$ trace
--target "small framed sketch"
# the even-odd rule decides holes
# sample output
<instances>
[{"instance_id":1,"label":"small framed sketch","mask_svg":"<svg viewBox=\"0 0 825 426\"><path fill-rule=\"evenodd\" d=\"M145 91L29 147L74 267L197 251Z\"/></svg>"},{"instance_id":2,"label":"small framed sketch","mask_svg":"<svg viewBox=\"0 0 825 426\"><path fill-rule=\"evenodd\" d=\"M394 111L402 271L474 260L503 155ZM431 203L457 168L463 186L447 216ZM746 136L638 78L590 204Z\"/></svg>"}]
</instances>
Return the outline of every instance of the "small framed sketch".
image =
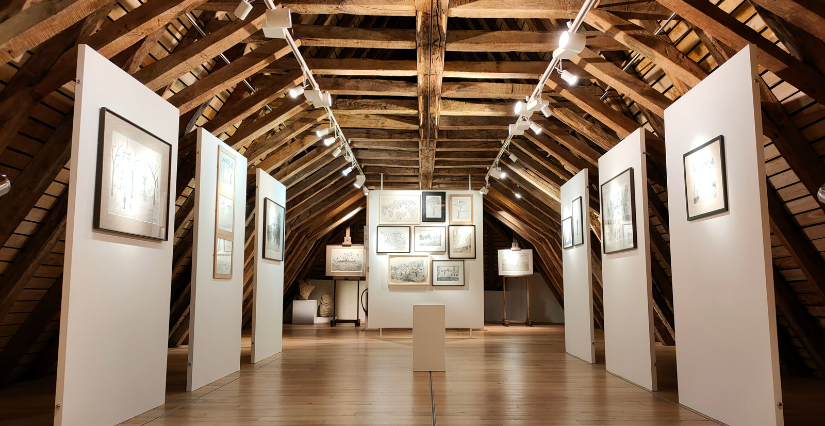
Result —
<instances>
[{"instance_id":1,"label":"small framed sketch","mask_svg":"<svg viewBox=\"0 0 825 426\"><path fill-rule=\"evenodd\" d=\"M422 194L422 222L446 222L446 192L434 192L424 191Z\"/></svg>"},{"instance_id":2,"label":"small framed sketch","mask_svg":"<svg viewBox=\"0 0 825 426\"><path fill-rule=\"evenodd\" d=\"M363 245L354 245L346 247L339 245L328 245L326 248L326 275L333 277L364 277L365 250Z\"/></svg>"},{"instance_id":3,"label":"small framed sketch","mask_svg":"<svg viewBox=\"0 0 825 426\"><path fill-rule=\"evenodd\" d=\"M584 218L582 212L582 197L578 197L572 201L572 216L572 244L575 246L580 245L584 243L584 228L583 224Z\"/></svg>"},{"instance_id":4,"label":"small framed sketch","mask_svg":"<svg viewBox=\"0 0 825 426\"><path fill-rule=\"evenodd\" d=\"M230 150L223 146L219 146L218 179L218 193L234 199L235 188L236 164L235 157Z\"/></svg>"},{"instance_id":5,"label":"small framed sketch","mask_svg":"<svg viewBox=\"0 0 825 426\"><path fill-rule=\"evenodd\" d=\"M432 260L432 271L433 275L432 286L465 286L464 260Z\"/></svg>"},{"instance_id":6,"label":"small framed sketch","mask_svg":"<svg viewBox=\"0 0 825 426\"><path fill-rule=\"evenodd\" d=\"M637 248L636 229L635 190L633 168L629 168L602 184L600 194L601 198L603 250L605 254L615 253Z\"/></svg>"},{"instance_id":7,"label":"small framed sketch","mask_svg":"<svg viewBox=\"0 0 825 426\"><path fill-rule=\"evenodd\" d=\"M561 228L562 230L562 248L569 248L573 247L573 242L572 217L569 217L562 220Z\"/></svg>"},{"instance_id":8,"label":"small framed sketch","mask_svg":"<svg viewBox=\"0 0 825 426\"><path fill-rule=\"evenodd\" d=\"M724 137L721 135L683 155L685 183L687 218L690 221L727 211L728 207Z\"/></svg>"},{"instance_id":9,"label":"small framed sketch","mask_svg":"<svg viewBox=\"0 0 825 426\"><path fill-rule=\"evenodd\" d=\"M402 225L415 225L421 223L421 196L417 194L413 195L385 195L383 194L379 196L379 224Z\"/></svg>"},{"instance_id":10,"label":"small framed sketch","mask_svg":"<svg viewBox=\"0 0 825 426\"><path fill-rule=\"evenodd\" d=\"M533 251L530 249L524 249L516 251L508 249L498 250L498 267L499 275L511 277L520 276L528 276L533 274Z\"/></svg>"},{"instance_id":11,"label":"small framed sketch","mask_svg":"<svg viewBox=\"0 0 825 426\"><path fill-rule=\"evenodd\" d=\"M231 233L233 233L234 217L234 200L222 194L218 194L217 197L216 224L216 230Z\"/></svg>"},{"instance_id":12,"label":"small framed sketch","mask_svg":"<svg viewBox=\"0 0 825 426\"><path fill-rule=\"evenodd\" d=\"M264 230L263 243L263 258L272 260L283 261L285 232L285 208L268 198L264 198L264 222L263 226Z\"/></svg>"},{"instance_id":13,"label":"small framed sketch","mask_svg":"<svg viewBox=\"0 0 825 426\"><path fill-rule=\"evenodd\" d=\"M469 194L450 194L450 224L473 224L473 195Z\"/></svg>"},{"instance_id":14,"label":"small framed sketch","mask_svg":"<svg viewBox=\"0 0 825 426\"><path fill-rule=\"evenodd\" d=\"M414 251L417 252L441 253L446 252L447 248L446 237L446 227L442 226L414 226Z\"/></svg>"},{"instance_id":15,"label":"small framed sketch","mask_svg":"<svg viewBox=\"0 0 825 426\"><path fill-rule=\"evenodd\" d=\"M215 256L213 276L217 279L231 279L232 275L233 257L232 239L225 239L220 236L216 238Z\"/></svg>"},{"instance_id":16,"label":"small framed sketch","mask_svg":"<svg viewBox=\"0 0 825 426\"><path fill-rule=\"evenodd\" d=\"M448 257L451 259L476 259L475 229L475 225L450 225L448 232Z\"/></svg>"},{"instance_id":17,"label":"small framed sketch","mask_svg":"<svg viewBox=\"0 0 825 426\"><path fill-rule=\"evenodd\" d=\"M377 226L377 230L376 234L377 238L376 253L410 253L410 226Z\"/></svg>"},{"instance_id":18,"label":"small framed sketch","mask_svg":"<svg viewBox=\"0 0 825 426\"><path fill-rule=\"evenodd\" d=\"M430 256L390 255L388 265L388 285L430 285Z\"/></svg>"},{"instance_id":19,"label":"small framed sketch","mask_svg":"<svg viewBox=\"0 0 825 426\"><path fill-rule=\"evenodd\" d=\"M97 171L93 228L151 239L167 241L168 237L168 227L171 145L126 119L105 108L101 108Z\"/></svg>"}]
</instances>

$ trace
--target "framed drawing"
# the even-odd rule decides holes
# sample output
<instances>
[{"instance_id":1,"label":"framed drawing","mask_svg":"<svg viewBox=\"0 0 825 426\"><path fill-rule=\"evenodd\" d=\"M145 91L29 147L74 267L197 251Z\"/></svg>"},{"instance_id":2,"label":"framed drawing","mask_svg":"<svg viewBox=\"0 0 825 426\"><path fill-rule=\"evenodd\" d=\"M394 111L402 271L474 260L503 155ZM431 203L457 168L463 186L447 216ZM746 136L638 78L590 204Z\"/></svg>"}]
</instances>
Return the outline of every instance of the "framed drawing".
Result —
<instances>
[{"instance_id":1,"label":"framed drawing","mask_svg":"<svg viewBox=\"0 0 825 426\"><path fill-rule=\"evenodd\" d=\"M600 192L602 215L602 232L603 250L605 254L615 253L637 248L635 208L635 194L633 168L629 168L602 184Z\"/></svg>"},{"instance_id":2,"label":"framed drawing","mask_svg":"<svg viewBox=\"0 0 825 426\"><path fill-rule=\"evenodd\" d=\"M135 236L166 241L168 237L168 217L169 205L171 145L133 123L106 108L101 108L97 171L93 228Z\"/></svg>"},{"instance_id":3,"label":"framed drawing","mask_svg":"<svg viewBox=\"0 0 825 426\"><path fill-rule=\"evenodd\" d=\"M263 258L272 260L283 261L284 251L285 227L285 208L268 198L264 198L263 253Z\"/></svg>"},{"instance_id":4,"label":"framed drawing","mask_svg":"<svg viewBox=\"0 0 825 426\"><path fill-rule=\"evenodd\" d=\"M433 275L432 286L465 286L464 260L432 260L432 271Z\"/></svg>"},{"instance_id":5,"label":"framed drawing","mask_svg":"<svg viewBox=\"0 0 825 426\"><path fill-rule=\"evenodd\" d=\"M569 217L562 220L561 228L562 232L562 248L569 248L573 247L573 242L572 217Z\"/></svg>"},{"instance_id":6,"label":"framed drawing","mask_svg":"<svg viewBox=\"0 0 825 426\"><path fill-rule=\"evenodd\" d=\"M446 239L446 228L443 226L414 226L414 252L428 252L432 253L439 252L446 252L447 248Z\"/></svg>"},{"instance_id":7,"label":"framed drawing","mask_svg":"<svg viewBox=\"0 0 825 426\"><path fill-rule=\"evenodd\" d=\"M390 255L388 265L388 285L430 285L430 260L429 256Z\"/></svg>"},{"instance_id":8,"label":"framed drawing","mask_svg":"<svg viewBox=\"0 0 825 426\"><path fill-rule=\"evenodd\" d=\"M721 135L683 155L685 183L687 218L690 221L727 211L728 207L724 137Z\"/></svg>"},{"instance_id":9,"label":"framed drawing","mask_svg":"<svg viewBox=\"0 0 825 426\"><path fill-rule=\"evenodd\" d=\"M218 194L217 199L216 222L216 230L233 233L234 217L234 200L222 194Z\"/></svg>"},{"instance_id":10,"label":"framed drawing","mask_svg":"<svg viewBox=\"0 0 825 426\"><path fill-rule=\"evenodd\" d=\"M424 191L422 194L422 222L446 222L446 192L434 192Z\"/></svg>"},{"instance_id":11,"label":"framed drawing","mask_svg":"<svg viewBox=\"0 0 825 426\"><path fill-rule=\"evenodd\" d=\"M473 224L473 195L469 194L450 194L450 224Z\"/></svg>"},{"instance_id":12,"label":"framed drawing","mask_svg":"<svg viewBox=\"0 0 825 426\"><path fill-rule=\"evenodd\" d=\"M346 247L339 245L328 245L326 248L326 275L334 277L364 277L365 250L363 245L354 245Z\"/></svg>"},{"instance_id":13,"label":"framed drawing","mask_svg":"<svg viewBox=\"0 0 825 426\"><path fill-rule=\"evenodd\" d=\"M377 226L376 238L377 236L376 252L380 254L385 253L410 253L410 226Z\"/></svg>"},{"instance_id":14,"label":"framed drawing","mask_svg":"<svg viewBox=\"0 0 825 426\"><path fill-rule=\"evenodd\" d=\"M498 250L498 267L499 275L511 277L520 276L528 276L533 274L533 253L531 249L524 249L516 251L508 249Z\"/></svg>"},{"instance_id":15,"label":"framed drawing","mask_svg":"<svg viewBox=\"0 0 825 426\"><path fill-rule=\"evenodd\" d=\"M475 225L450 225L448 232L448 257L451 259L476 259L475 231Z\"/></svg>"},{"instance_id":16,"label":"framed drawing","mask_svg":"<svg viewBox=\"0 0 825 426\"><path fill-rule=\"evenodd\" d=\"M218 193L223 194L230 198L234 199L235 188L236 162L234 155L226 148L222 146L219 146L218 179Z\"/></svg>"},{"instance_id":17,"label":"framed drawing","mask_svg":"<svg viewBox=\"0 0 825 426\"><path fill-rule=\"evenodd\" d=\"M583 224L584 218L582 212L582 197L579 197L573 200L571 212L572 212L572 244L575 246L580 245L584 243L584 228Z\"/></svg>"},{"instance_id":18,"label":"framed drawing","mask_svg":"<svg viewBox=\"0 0 825 426\"><path fill-rule=\"evenodd\" d=\"M230 279L232 276L232 263L233 258L232 241L231 239L225 239L220 236L216 237L215 250L214 270L213 276L217 279Z\"/></svg>"},{"instance_id":19,"label":"framed drawing","mask_svg":"<svg viewBox=\"0 0 825 426\"><path fill-rule=\"evenodd\" d=\"M420 204L421 200L421 196L417 194L413 195L385 195L383 194L379 196L379 224L402 225L412 225L419 224L421 220L421 209Z\"/></svg>"}]
</instances>

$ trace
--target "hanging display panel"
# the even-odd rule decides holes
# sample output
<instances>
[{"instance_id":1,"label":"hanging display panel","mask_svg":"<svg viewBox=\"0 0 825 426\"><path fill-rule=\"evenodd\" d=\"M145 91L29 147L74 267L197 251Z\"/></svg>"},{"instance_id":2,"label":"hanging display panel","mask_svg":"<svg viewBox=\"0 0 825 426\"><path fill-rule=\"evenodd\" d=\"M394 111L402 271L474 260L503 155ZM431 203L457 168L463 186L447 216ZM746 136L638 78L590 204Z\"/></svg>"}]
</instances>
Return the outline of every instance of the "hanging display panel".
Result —
<instances>
[{"instance_id":1,"label":"hanging display panel","mask_svg":"<svg viewBox=\"0 0 825 426\"><path fill-rule=\"evenodd\" d=\"M271 260L283 261L285 232L285 208L268 198L264 198L264 242L262 257Z\"/></svg>"},{"instance_id":2,"label":"hanging display panel","mask_svg":"<svg viewBox=\"0 0 825 426\"><path fill-rule=\"evenodd\" d=\"M532 249L524 249L515 251L508 249L498 250L498 267L499 275L511 277L520 276L528 276L533 274L533 253Z\"/></svg>"},{"instance_id":3,"label":"hanging display panel","mask_svg":"<svg viewBox=\"0 0 825 426\"><path fill-rule=\"evenodd\" d=\"M388 274L387 283L390 285L430 285L430 256L390 255L388 263Z\"/></svg>"},{"instance_id":4,"label":"hanging display panel","mask_svg":"<svg viewBox=\"0 0 825 426\"><path fill-rule=\"evenodd\" d=\"M476 255L475 232L475 225L449 225L448 250L448 257L452 259L475 259Z\"/></svg>"},{"instance_id":5,"label":"hanging display panel","mask_svg":"<svg viewBox=\"0 0 825 426\"><path fill-rule=\"evenodd\" d=\"M376 234L377 242L376 249L377 253L410 253L410 226L378 226Z\"/></svg>"},{"instance_id":6,"label":"hanging display panel","mask_svg":"<svg viewBox=\"0 0 825 426\"><path fill-rule=\"evenodd\" d=\"M562 220L561 228L562 232L562 248L569 248L573 247L572 222L572 217L569 217Z\"/></svg>"},{"instance_id":7,"label":"hanging display panel","mask_svg":"<svg viewBox=\"0 0 825 426\"><path fill-rule=\"evenodd\" d=\"M450 197L450 224L473 224L473 196L468 194L452 194Z\"/></svg>"},{"instance_id":8,"label":"hanging display panel","mask_svg":"<svg viewBox=\"0 0 825 426\"><path fill-rule=\"evenodd\" d=\"M571 216L573 220L572 226L573 240L573 246L584 244L584 228L583 224L584 218L582 212L582 198L578 197L572 201Z\"/></svg>"},{"instance_id":9,"label":"hanging display panel","mask_svg":"<svg viewBox=\"0 0 825 426\"><path fill-rule=\"evenodd\" d=\"M605 254L616 253L636 248L635 194L633 168L631 167L604 183L601 187L603 250Z\"/></svg>"},{"instance_id":10,"label":"hanging display panel","mask_svg":"<svg viewBox=\"0 0 825 426\"><path fill-rule=\"evenodd\" d=\"M422 222L446 222L446 192L436 192L424 191L422 194Z\"/></svg>"},{"instance_id":11,"label":"hanging display panel","mask_svg":"<svg viewBox=\"0 0 825 426\"><path fill-rule=\"evenodd\" d=\"M168 203L171 145L128 120L105 108L101 108L98 159L95 201L94 228L159 240L167 240Z\"/></svg>"},{"instance_id":12,"label":"hanging display panel","mask_svg":"<svg viewBox=\"0 0 825 426\"><path fill-rule=\"evenodd\" d=\"M345 246L337 245L328 245L326 248L326 275L333 277L360 277L364 276L364 246L360 245Z\"/></svg>"},{"instance_id":13,"label":"hanging display panel","mask_svg":"<svg viewBox=\"0 0 825 426\"><path fill-rule=\"evenodd\" d=\"M720 135L712 140L684 154L683 159L685 183L687 218L691 221L723 212L728 211L728 203L724 141L724 137Z\"/></svg>"},{"instance_id":14,"label":"hanging display panel","mask_svg":"<svg viewBox=\"0 0 825 426\"><path fill-rule=\"evenodd\" d=\"M465 286L464 260L433 260L432 264L433 277L432 286Z\"/></svg>"},{"instance_id":15,"label":"hanging display panel","mask_svg":"<svg viewBox=\"0 0 825 426\"><path fill-rule=\"evenodd\" d=\"M414 225L421 223L421 197L419 194L411 195L389 195L383 194L379 196L379 224Z\"/></svg>"},{"instance_id":16,"label":"hanging display panel","mask_svg":"<svg viewBox=\"0 0 825 426\"><path fill-rule=\"evenodd\" d=\"M446 252L447 248L446 237L446 227L442 226L416 226L414 229L414 252L441 253Z\"/></svg>"}]
</instances>

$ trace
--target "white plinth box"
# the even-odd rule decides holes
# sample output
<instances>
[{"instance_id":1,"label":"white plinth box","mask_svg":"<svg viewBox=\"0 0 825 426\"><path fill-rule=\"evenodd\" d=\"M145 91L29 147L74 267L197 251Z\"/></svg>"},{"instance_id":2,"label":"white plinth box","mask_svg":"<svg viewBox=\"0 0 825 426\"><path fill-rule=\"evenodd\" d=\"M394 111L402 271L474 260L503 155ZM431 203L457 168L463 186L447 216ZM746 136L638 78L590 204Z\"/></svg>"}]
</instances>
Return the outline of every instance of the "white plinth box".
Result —
<instances>
[{"instance_id":1,"label":"white plinth box","mask_svg":"<svg viewBox=\"0 0 825 426\"><path fill-rule=\"evenodd\" d=\"M667 164L675 321L678 335L676 349L680 403L730 425L774 426L783 424L783 415L778 403L782 401L780 381L765 166L756 52L750 45L729 60L665 111ZM719 136L724 136L728 210L692 221L687 220L683 154Z\"/></svg>"},{"instance_id":2,"label":"white plinth box","mask_svg":"<svg viewBox=\"0 0 825 426\"><path fill-rule=\"evenodd\" d=\"M446 343L445 320L445 304L414 304L413 309L413 371L446 371Z\"/></svg>"},{"instance_id":3,"label":"white plinth box","mask_svg":"<svg viewBox=\"0 0 825 426\"><path fill-rule=\"evenodd\" d=\"M292 323L295 324L314 324L316 320L318 308L318 300L293 300Z\"/></svg>"}]
</instances>

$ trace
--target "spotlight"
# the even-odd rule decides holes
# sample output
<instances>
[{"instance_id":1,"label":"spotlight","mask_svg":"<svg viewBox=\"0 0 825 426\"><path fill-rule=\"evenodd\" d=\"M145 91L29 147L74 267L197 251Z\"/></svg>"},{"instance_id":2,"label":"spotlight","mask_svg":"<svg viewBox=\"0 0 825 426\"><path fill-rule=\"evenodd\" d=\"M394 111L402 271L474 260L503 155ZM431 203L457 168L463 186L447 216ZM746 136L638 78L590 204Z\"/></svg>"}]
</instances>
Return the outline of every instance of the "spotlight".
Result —
<instances>
[{"instance_id":1,"label":"spotlight","mask_svg":"<svg viewBox=\"0 0 825 426\"><path fill-rule=\"evenodd\" d=\"M332 103L331 96L330 92L323 92L320 90L307 90L305 94L306 99L313 103L313 107L317 108L330 107Z\"/></svg>"},{"instance_id":2,"label":"spotlight","mask_svg":"<svg viewBox=\"0 0 825 426\"><path fill-rule=\"evenodd\" d=\"M499 179L503 180L504 179L506 178L506 172L500 168L499 169Z\"/></svg>"},{"instance_id":3,"label":"spotlight","mask_svg":"<svg viewBox=\"0 0 825 426\"><path fill-rule=\"evenodd\" d=\"M305 92L305 95L306 99L313 103L321 100L322 96L323 95L321 90L317 90L313 89Z\"/></svg>"},{"instance_id":4,"label":"spotlight","mask_svg":"<svg viewBox=\"0 0 825 426\"><path fill-rule=\"evenodd\" d=\"M353 168L354 167L350 166L343 170L343 172L342 172L344 176L347 176L352 172Z\"/></svg>"},{"instance_id":5,"label":"spotlight","mask_svg":"<svg viewBox=\"0 0 825 426\"><path fill-rule=\"evenodd\" d=\"M536 123L532 122L531 122L529 126L530 129L537 135L541 133L542 131L541 127L539 127Z\"/></svg>"},{"instance_id":6,"label":"spotlight","mask_svg":"<svg viewBox=\"0 0 825 426\"><path fill-rule=\"evenodd\" d=\"M305 88L302 86L298 86L293 88L288 91L289 96L294 99L296 98L305 92Z\"/></svg>"},{"instance_id":7,"label":"spotlight","mask_svg":"<svg viewBox=\"0 0 825 426\"><path fill-rule=\"evenodd\" d=\"M335 142L336 138L334 137L329 137L325 139L324 138L323 142L325 146L330 146Z\"/></svg>"},{"instance_id":8,"label":"spotlight","mask_svg":"<svg viewBox=\"0 0 825 426\"><path fill-rule=\"evenodd\" d=\"M554 51L553 54L554 58L565 59L571 59L581 52L585 46L586 37L580 34L572 33L569 31L564 31L559 38L559 48Z\"/></svg>"},{"instance_id":9,"label":"spotlight","mask_svg":"<svg viewBox=\"0 0 825 426\"><path fill-rule=\"evenodd\" d=\"M510 153L509 157L511 161L515 163L518 159L516 155L512 153Z\"/></svg>"},{"instance_id":10,"label":"spotlight","mask_svg":"<svg viewBox=\"0 0 825 426\"><path fill-rule=\"evenodd\" d=\"M521 101L518 101L515 106L514 112L517 114L521 114L523 110L524 112L525 107L525 103Z\"/></svg>"},{"instance_id":11,"label":"spotlight","mask_svg":"<svg viewBox=\"0 0 825 426\"><path fill-rule=\"evenodd\" d=\"M319 128L316 132L317 137L321 138L321 137L325 136L330 133L331 129L329 128Z\"/></svg>"},{"instance_id":12,"label":"spotlight","mask_svg":"<svg viewBox=\"0 0 825 426\"><path fill-rule=\"evenodd\" d=\"M342 151L342 149L339 145L332 153L333 157L337 158L341 153Z\"/></svg>"},{"instance_id":13,"label":"spotlight","mask_svg":"<svg viewBox=\"0 0 825 426\"><path fill-rule=\"evenodd\" d=\"M369 190L365 185L362 189L364 193L365 196L368 196L369 194Z\"/></svg>"},{"instance_id":14,"label":"spotlight","mask_svg":"<svg viewBox=\"0 0 825 426\"><path fill-rule=\"evenodd\" d=\"M0 174L0 197L4 196L5 195L10 191L11 185L11 180L4 174Z\"/></svg>"},{"instance_id":15,"label":"spotlight","mask_svg":"<svg viewBox=\"0 0 825 426\"><path fill-rule=\"evenodd\" d=\"M349 162L352 162L352 157L349 152L348 152L344 154L344 159Z\"/></svg>"},{"instance_id":16,"label":"spotlight","mask_svg":"<svg viewBox=\"0 0 825 426\"><path fill-rule=\"evenodd\" d=\"M575 85L578 81L578 77L572 73L566 70L561 73L561 78L565 81L570 85Z\"/></svg>"},{"instance_id":17,"label":"spotlight","mask_svg":"<svg viewBox=\"0 0 825 426\"><path fill-rule=\"evenodd\" d=\"M522 197L520 193L516 192L514 194L517 199L521 199Z\"/></svg>"},{"instance_id":18,"label":"spotlight","mask_svg":"<svg viewBox=\"0 0 825 426\"><path fill-rule=\"evenodd\" d=\"M247 0L242 0L237 7L234 12L235 16L240 20L245 20L251 11L253 7Z\"/></svg>"},{"instance_id":19,"label":"spotlight","mask_svg":"<svg viewBox=\"0 0 825 426\"><path fill-rule=\"evenodd\" d=\"M365 175L361 174L360 173L357 177L356 175L356 180L354 184L357 188L360 188L364 184L366 179Z\"/></svg>"},{"instance_id":20,"label":"spotlight","mask_svg":"<svg viewBox=\"0 0 825 426\"><path fill-rule=\"evenodd\" d=\"M510 124L508 127L510 137L511 136L517 136L522 135L524 134L524 130L519 128L517 124Z\"/></svg>"},{"instance_id":21,"label":"spotlight","mask_svg":"<svg viewBox=\"0 0 825 426\"><path fill-rule=\"evenodd\" d=\"M541 111L546 118L548 118L552 115L552 111L549 106L546 105L541 108Z\"/></svg>"},{"instance_id":22,"label":"spotlight","mask_svg":"<svg viewBox=\"0 0 825 426\"><path fill-rule=\"evenodd\" d=\"M481 195L486 195L489 191L489 189L485 186L486 187L482 187L479 191Z\"/></svg>"},{"instance_id":23,"label":"spotlight","mask_svg":"<svg viewBox=\"0 0 825 426\"><path fill-rule=\"evenodd\" d=\"M270 9L265 12L265 22L262 27L265 37L270 38L277 38L282 39L286 38L286 29L292 28L290 8L278 8L276 9Z\"/></svg>"},{"instance_id":24,"label":"spotlight","mask_svg":"<svg viewBox=\"0 0 825 426\"><path fill-rule=\"evenodd\" d=\"M512 243L511 247L511 251L520 251L521 249L518 242L514 240Z\"/></svg>"}]
</instances>

